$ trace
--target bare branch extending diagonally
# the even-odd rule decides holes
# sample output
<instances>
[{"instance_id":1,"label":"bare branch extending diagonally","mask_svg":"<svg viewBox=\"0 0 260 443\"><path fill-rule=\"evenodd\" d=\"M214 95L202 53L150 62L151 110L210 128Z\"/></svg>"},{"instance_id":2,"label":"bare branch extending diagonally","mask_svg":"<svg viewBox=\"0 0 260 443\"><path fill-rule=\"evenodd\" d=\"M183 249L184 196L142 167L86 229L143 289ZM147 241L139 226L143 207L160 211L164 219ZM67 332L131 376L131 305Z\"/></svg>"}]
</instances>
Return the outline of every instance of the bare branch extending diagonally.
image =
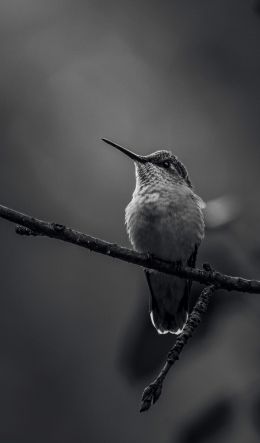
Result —
<instances>
[{"instance_id":1,"label":"bare branch extending diagonally","mask_svg":"<svg viewBox=\"0 0 260 443\"><path fill-rule=\"evenodd\" d=\"M207 309L210 297L215 290L220 288L232 291L232 290L250 293L260 293L260 281L256 280L250 280L239 277L229 276L212 270L210 266L205 266L203 270L198 268L194 269L189 267L181 268L173 263L161 260L153 256L146 254L139 253L130 249L92 237L61 224L43 221L34 217L18 212L10 208L0 205L0 217L18 225L16 228L16 232L21 235L30 236L45 236L71 243L84 248L146 268L151 269L189 279L199 282L207 286L202 292L196 304L182 333L177 339L174 345L168 354L165 364L157 377L144 391L140 410L144 411L149 409L151 405L157 401L161 394L163 382L169 370L178 359L180 354L186 343L193 333L201 321L201 316Z\"/></svg>"},{"instance_id":2,"label":"bare branch extending diagonally","mask_svg":"<svg viewBox=\"0 0 260 443\"><path fill-rule=\"evenodd\" d=\"M43 221L36 218L16 211L7 207L0 205L0 217L19 225L16 232L24 235L45 236L68 242L87 249L137 265L143 267L160 271L169 274L177 275L183 278L188 278L206 285L215 284L222 288L230 291L234 290L242 292L255 293L260 293L260 281L256 280L250 280L239 277L228 276L215 271L208 270L195 269L187 267L181 269L174 264L143 253L139 253L130 249L90 236L60 224Z\"/></svg>"}]
</instances>

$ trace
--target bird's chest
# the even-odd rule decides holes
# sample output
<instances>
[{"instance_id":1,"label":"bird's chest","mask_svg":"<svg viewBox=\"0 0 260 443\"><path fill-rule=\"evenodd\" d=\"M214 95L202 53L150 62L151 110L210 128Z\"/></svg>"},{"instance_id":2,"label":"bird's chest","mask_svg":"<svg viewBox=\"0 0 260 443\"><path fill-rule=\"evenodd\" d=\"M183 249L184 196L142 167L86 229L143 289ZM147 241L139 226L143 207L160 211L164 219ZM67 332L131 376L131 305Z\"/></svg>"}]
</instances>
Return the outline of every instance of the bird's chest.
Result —
<instances>
[{"instance_id":1,"label":"bird's chest","mask_svg":"<svg viewBox=\"0 0 260 443\"><path fill-rule=\"evenodd\" d=\"M201 211L189 195L184 195L178 194L170 198L166 195L156 191L153 192L134 195L132 200L126 208L126 221L127 229L131 242L136 250L143 252L149 252L164 259L173 261L180 260L187 260L192 253L196 244L200 243L203 236L204 226Z\"/></svg>"}]
</instances>

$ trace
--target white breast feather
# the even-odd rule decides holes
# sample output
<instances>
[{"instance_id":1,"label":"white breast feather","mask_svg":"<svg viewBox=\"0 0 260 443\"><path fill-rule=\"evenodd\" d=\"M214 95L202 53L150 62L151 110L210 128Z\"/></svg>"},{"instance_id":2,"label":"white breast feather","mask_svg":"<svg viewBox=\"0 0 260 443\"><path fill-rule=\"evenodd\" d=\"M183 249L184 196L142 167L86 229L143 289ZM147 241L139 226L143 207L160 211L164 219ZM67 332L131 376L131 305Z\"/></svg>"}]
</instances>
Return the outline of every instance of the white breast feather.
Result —
<instances>
[{"instance_id":1,"label":"white breast feather","mask_svg":"<svg viewBox=\"0 0 260 443\"><path fill-rule=\"evenodd\" d=\"M202 212L201 208L205 205L200 197L193 193L190 188L178 186L172 194L169 200L169 193L163 193L158 191L149 193L146 189L143 193L134 192L132 200L126 208L126 219L127 229L131 243L135 249L141 252L149 252L164 259L174 261L180 260L186 262L194 250L195 246L200 243L204 235L204 224Z\"/></svg>"}]
</instances>

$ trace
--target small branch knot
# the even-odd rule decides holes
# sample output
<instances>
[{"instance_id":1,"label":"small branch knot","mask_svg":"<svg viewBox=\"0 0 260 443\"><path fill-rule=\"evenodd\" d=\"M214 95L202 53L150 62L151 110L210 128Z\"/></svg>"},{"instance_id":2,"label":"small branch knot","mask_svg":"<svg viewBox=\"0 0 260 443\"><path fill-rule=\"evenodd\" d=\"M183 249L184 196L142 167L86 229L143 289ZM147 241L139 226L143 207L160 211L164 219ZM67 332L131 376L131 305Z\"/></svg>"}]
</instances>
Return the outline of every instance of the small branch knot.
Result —
<instances>
[{"instance_id":1,"label":"small branch knot","mask_svg":"<svg viewBox=\"0 0 260 443\"><path fill-rule=\"evenodd\" d=\"M27 236L34 236L41 235L36 232L26 227L19 225L17 225L15 229L15 231L18 235Z\"/></svg>"},{"instance_id":2,"label":"small branch knot","mask_svg":"<svg viewBox=\"0 0 260 443\"><path fill-rule=\"evenodd\" d=\"M147 387L145 389L142 396L141 403L140 412L144 412L150 408L152 404L156 403L160 396L162 391L162 379L158 378L155 382L152 383Z\"/></svg>"},{"instance_id":3,"label":"small branch knot","mask_svg":"<svg viewBox=\"0 0 260 443\"><path fill-rule=\"evenodd\" d=\"M57 223L52 223L51 225L53 229L57 232L62 232L66 229L65 225Z\"/></svg>"}]
</instances>

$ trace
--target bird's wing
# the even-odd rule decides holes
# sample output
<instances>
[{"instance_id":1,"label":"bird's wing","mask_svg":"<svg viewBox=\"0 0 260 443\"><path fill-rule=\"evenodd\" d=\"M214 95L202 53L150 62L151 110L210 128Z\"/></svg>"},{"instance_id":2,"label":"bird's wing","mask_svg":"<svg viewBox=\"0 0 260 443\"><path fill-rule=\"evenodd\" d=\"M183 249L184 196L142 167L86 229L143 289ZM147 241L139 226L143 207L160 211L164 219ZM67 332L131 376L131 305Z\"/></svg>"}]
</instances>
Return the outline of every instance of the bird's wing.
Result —
<instances>
[{"instance_id":1,"label":"bird's wing","mask_svg":"<svg viewBox=\"0 0 260 443\"><path fill-rule=\"evenodd\" d=\"M144 271L145 275L148 285L150 293L151 296L149 300L150 300L149 310L151 313L152 307L152 301L155 300L155 299L152 286L151 277L151 271L145 269Z\"/></svg>"},{"instance_id":2,"label":"bird's wing","mask_svg":"<svg viewBox=\"0 0 260 443\"><path fill-rule=\"evenodd\" d=\"M194 248L194 250L187 262L187 266L194 268L196 266L196 262L198 250L198 245L196 244Z\"/></svg>"},{"instance_id":3,"label":"bird's wing","mask_svg":"<svg viewBox=\"0 0 260 443\"><path fill-rule=\"evenodd\" d=\"M195 269L197 256L198 250L198 245L196 244L194 248L194 250L191 255L187 262L187 266ZM154 296L151 279L151 271L145 269L144 271L147 281L148 285L152 298L154 298ZM192 280L188 280L188 285L187 285L189 290L188 293L189 293L191 288Z\"/></svg>"},{"instance_id":4,"label":"bird's wing","mask_svg":"<svg viewBox=\"0 0 260 443\"><path fill-rule=\"evenodd\" d=\"M198 249L198 245L195 245L194 251L193 252L187 262L187 266L193 268L195 268L196 264ZM192 281L190 278L187 282L187 283L185 292L187 296L188 298L191 290L192 282Z\"/></svg>"},{"instance_id":5,"label":"bird's wing","mask_svg":"<svg viewBox=\"0 0 260 443\"><path fill-rule=\"evenodd\" d=\"M144 270L150 292L150 315L153 324L159 333L163 334L169 332L177 334L181 332L183 329L187 320L189 307L189 299L192 282L190 279L183 279L177 276L164 274L156 271ZM187 266L195 268L198 246L196 245L193 252L187 262Z\"/></svg>"}]
</instances>

